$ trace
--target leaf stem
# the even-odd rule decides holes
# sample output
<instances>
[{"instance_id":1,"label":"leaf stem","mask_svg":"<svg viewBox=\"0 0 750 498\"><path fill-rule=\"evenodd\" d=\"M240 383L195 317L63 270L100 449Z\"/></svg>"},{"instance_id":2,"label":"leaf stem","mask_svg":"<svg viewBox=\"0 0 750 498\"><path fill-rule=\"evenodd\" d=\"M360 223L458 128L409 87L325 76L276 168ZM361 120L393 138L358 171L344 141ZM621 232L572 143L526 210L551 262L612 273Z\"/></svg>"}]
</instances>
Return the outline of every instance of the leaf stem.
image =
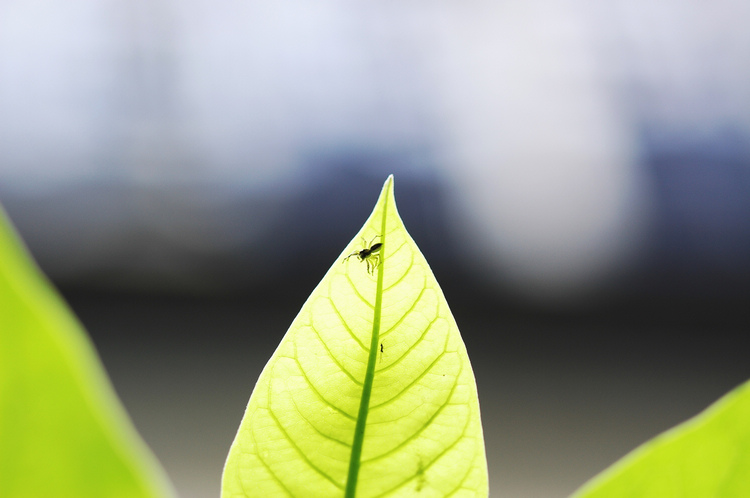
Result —
<instances>
[{"instance_id":1,"label":"leaf stem","mask_svg":"<svg viewBox=\"0 0 750 498\"><path fill-rule=\"evenodd\" d=\"M381 235L380 239L382 244L380 251L381 260L378 270L372 332L368 360L353 441L345 493L345 498L355 498L366 425L373 383L378 350L381 316L384 266L386 261L385 254L386 243L385 245L387 211L389 200L389 192L386 190L383 207L381 225ZM388 189L392 188L392 180L388 185Z\"/></svg>"}]
</instances>

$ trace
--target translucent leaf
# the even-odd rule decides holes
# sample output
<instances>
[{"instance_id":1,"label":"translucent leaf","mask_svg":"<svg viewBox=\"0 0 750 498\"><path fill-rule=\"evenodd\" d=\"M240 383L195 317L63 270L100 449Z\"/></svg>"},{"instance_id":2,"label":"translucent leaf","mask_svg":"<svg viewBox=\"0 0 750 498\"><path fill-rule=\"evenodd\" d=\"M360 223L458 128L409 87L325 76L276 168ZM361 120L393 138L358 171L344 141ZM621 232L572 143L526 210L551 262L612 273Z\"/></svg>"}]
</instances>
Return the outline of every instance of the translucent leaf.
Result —
<instances>
[{"instance_id":1,"label":"translucent leaf","mask_svg":"<svg viewBox=\"0 0 750 498\"><path fill-rule=\"evenodd\" d=\"M78 323L36 267L11 228L4 213L0 208L0 496L4 498L69 497L147 497L168 496L172 494L163 473L132 427L109 384L92 347Z\"/></svg>"},{"instance_id":2,"label":"translucent leaf","mask_svg":"<svg viewBox=\"0 0 750 498\"><path fill-rule=\"evenodd\" d=\"M371 216L309 297L259 378L227 460L223 478L222 496L258 496L333 497L462 496L488 496L487 468L475 381L464 345L444 297L424 257L406 231L395 207L392 176L388 178ZM357 253L380 243L382 247L363 260Z\"/></svg>"},{"instance_id":3,"label":"translucent leaf","mask_svg":"<svg viewBox=\"0 0 750 498\"><path fill-rule=\"evenodd\" d=\"M660 435L636 449L582 487L574 496L578 498L608 497L673 498L708 497L737 498L750 496L750 381L725 396L696 417Z\"/></svg>"}]
</instances>

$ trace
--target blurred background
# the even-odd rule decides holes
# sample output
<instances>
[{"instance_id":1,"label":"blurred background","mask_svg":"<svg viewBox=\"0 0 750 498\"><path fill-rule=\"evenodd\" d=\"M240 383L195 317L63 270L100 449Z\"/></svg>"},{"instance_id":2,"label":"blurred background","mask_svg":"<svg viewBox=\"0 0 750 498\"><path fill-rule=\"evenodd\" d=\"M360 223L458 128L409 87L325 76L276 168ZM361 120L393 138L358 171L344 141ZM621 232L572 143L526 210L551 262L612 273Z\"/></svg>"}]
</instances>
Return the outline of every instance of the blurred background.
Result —
<instances>
[{"instance_id":1,"label":"blurred background","mask_svg":"<svg viewBox=\"0 0 750 498\"><path fill-rule=\"evenodd\" d=\"M161 460L183 498L218 496L222 465L257 376L310 292L368 216L387 174L394 173L396 198L405 224L425 254L452 307L472 359L480 393L493 497L563 497L636 445L693 415L750 375L750 3L741 1L615 0L527 0L523 2L376 1L72 0L67 2L0 0L0 200L38 261L86 326L135 425Z\"/></svg>"}]
</instances>

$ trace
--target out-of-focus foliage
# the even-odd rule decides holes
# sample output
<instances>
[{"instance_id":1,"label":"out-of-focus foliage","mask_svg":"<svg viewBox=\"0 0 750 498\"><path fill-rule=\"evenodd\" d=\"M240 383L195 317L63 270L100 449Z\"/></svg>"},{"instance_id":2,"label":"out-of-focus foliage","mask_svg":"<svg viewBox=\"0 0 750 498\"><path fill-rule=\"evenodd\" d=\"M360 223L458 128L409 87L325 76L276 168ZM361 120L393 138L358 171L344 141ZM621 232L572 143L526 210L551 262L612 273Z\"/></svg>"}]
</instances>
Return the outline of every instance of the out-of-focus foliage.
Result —
<instances>
[{"instance_id":1,"label":"out-of-focus foliage","mask_svg":"<svg viewBox=\"0 0 750 498\"><path fill-rule=\"evenodd\" d=\"M163 472L135 431L116 397L92 347L80 325L35 265L12 228L4 212L0 208L0 494L3 498L38 497L144 498L172 496L172 491Z\"/></svg>"},{"instance_id":2,"label":"out-of-focus foliage","mask_svg":"<svg viewBox=\"0 0 750 498\"><path fill-rule=\"evenodd\" d=\"M699 498L712 496L726 498L750 497L750 382L747 382L722 398L698 416L662 434L638 448L593 479L575 494L573 498L616 498L620 497L663 498Z\"/></svg>"}]
</instances>

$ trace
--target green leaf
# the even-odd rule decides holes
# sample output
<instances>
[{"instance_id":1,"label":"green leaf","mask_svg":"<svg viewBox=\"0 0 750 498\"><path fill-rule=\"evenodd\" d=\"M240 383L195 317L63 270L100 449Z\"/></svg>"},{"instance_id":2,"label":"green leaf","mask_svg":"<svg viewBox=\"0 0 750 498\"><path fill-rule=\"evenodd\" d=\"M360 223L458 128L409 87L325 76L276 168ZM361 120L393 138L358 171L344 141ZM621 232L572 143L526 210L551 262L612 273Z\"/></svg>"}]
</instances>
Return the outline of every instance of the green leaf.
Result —
<instances>
[{"instance_id":1,"label":"green leaf","mask_svg":"<svg viewBox=\"0 0 750 498\"><path fill-rule=\"evenodd\" d=\"M728 394L697 416L660 435L636 449L590 481L574 494L575 498L618 497L662 498L719 497L726 498L750 496L750 381Z\"/></svg>"},{"instance_id":2,"label":"green leaf","mask_svg":"<svg viewBox=\"0 0 750 498\"><path fill-rule=\"evenodd\" d=\"M0 494L3 498L72 497L147 497L170 496L172 492L161 470L134 430L111 388L94 351L81 327L35 265L12 229L4 212L0 207Z\"/></svg>"},{"instance_id":3,"label":"green leaf","mask_svg":"<svg viewBox=\"0 0 750 498\"><path fill-rule=\"evenodd\" d=\"M406 231L395 207L392 176L388 178L371 216L312 293L262 373L253 392L224 469L222 496L230 496L361 497L427 496L431 497L488 496L487 468L475 381L464 344L444 297L424 257ZM382 242L372 275L356 252Z\"/></svg>"}]
</instances>

